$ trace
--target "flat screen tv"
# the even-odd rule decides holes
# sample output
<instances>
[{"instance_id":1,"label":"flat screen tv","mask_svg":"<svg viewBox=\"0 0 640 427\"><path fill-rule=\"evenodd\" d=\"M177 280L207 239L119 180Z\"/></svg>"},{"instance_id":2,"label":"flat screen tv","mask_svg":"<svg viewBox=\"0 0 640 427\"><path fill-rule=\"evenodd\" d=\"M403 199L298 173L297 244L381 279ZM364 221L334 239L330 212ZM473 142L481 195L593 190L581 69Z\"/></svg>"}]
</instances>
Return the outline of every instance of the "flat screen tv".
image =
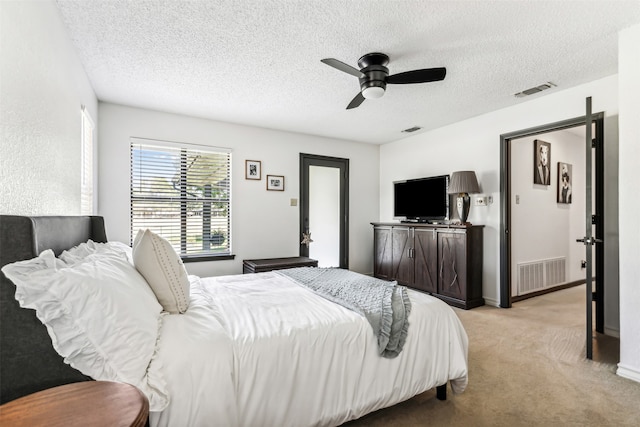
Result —
<instances>
[{"instance_id":1,"label":"flat screen tv","mask_svg":"<svg viewBox=\"0 0 640 427\"><path fill-rule=\"evenodd\" d=\"M449 214L449 196L448 191L449 179L448 175L436 176L394 182L394 218L411 222L424 222L443 221L448 220Z\"/></svg>"}]
</instances>

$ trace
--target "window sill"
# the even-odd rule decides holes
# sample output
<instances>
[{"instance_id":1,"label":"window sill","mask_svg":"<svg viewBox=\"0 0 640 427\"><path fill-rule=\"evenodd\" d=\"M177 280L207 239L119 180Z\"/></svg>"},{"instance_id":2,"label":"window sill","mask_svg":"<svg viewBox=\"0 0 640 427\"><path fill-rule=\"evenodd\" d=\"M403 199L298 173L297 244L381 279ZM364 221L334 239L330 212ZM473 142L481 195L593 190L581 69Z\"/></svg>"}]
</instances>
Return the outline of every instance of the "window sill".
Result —
<instances>
[{"instance_id":1,"label":"window sill","mask_svg":"<svg viewBox=\"0 0 640 427\"><path fill-rule=\"evenodd\" d=\"M181 256L183 263L199 262L210 261L214 261L231 260L235 259L235 254L225 254L223 255L209 255L187 256Z\"/></svg>"}]
</instances>

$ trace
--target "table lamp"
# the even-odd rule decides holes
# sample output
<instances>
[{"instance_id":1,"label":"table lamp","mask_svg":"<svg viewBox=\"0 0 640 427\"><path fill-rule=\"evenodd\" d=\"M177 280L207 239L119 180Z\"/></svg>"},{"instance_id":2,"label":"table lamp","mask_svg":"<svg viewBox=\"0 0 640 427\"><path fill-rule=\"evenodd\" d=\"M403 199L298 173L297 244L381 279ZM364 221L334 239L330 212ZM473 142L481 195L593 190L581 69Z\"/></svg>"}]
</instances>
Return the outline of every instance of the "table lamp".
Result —
<instances>
[{"instance_id":1,"label":"table lamp","mask_svg":"<svg viewBox=\"0 0 640 427\"><path fill-rule=\"evenodd\" d=\"M473 171L455 171L451 175L448 191L449 194L457 194L457 209L459 218L462 224L466 224L470 208L470 193L479 193L479 188L475 172Z\"/></svg>"}]
</instances>

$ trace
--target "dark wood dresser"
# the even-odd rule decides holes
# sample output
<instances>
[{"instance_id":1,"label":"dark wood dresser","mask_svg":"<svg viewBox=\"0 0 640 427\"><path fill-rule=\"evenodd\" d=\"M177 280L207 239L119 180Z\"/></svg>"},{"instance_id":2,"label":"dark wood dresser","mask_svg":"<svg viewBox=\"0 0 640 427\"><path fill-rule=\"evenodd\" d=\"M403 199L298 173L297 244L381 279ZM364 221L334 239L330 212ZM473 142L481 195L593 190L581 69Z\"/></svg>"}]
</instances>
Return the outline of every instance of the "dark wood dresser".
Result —
<instances>
[{"instance_id":1,"label":"dark wood dresser","mask_svg":"<svg viewBox=\"0 0 640 427\"><path fill-rule=\"evenodd\" d=\"M446 225L387 223L371 223L374 227L374 276L386 280L395 280L400 284L429 293L456 307L470 309L484 304L482 292L483 240L483 226L471 225Z\"/></svg>"},{"instance_id":2,"label":"dark wood dresser","mask_svg":"<svg viewBox=\"0 0 640 427\"><path fill-rule=\"evenodd\" d=\"M317 267L319 261L306 257L289 257L285 258L256 259L250 260L243 260L243 274L266 272L276 270L308 266L309 267Z\"/></svg>"}]
</instances>

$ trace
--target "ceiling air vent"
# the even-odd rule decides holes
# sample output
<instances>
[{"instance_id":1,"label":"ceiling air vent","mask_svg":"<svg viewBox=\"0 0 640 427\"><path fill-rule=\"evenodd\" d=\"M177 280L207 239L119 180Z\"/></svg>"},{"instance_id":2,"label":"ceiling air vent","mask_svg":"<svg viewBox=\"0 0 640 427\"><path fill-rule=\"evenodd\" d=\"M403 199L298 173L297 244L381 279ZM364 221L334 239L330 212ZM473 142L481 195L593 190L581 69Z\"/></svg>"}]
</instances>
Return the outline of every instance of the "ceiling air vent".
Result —
<instances>
[{"instance_id":1,"label":"ceiling air vent","mask_svg":"<svg viewBox=\"0 0 640 427\"><path fill-rule=\"evenodd\" d=\"M557 86L551 82L547 82L547 83L540 85L536 87L530 88L518 93L514 94L514 96L520 98L531 95L549 89Z\"/></svg>"},{"instance_id":2,"label":"ceiling air vent","mask_svg":"<svg viewBox=\"0 0 640 427\"><path fill-rule=\"evenodd\" d=\"M421 127L415 126L410 128L409 128L402 131L402 132L409 133L417 131L421 129Z\"/></svg>"}]
</instances>

